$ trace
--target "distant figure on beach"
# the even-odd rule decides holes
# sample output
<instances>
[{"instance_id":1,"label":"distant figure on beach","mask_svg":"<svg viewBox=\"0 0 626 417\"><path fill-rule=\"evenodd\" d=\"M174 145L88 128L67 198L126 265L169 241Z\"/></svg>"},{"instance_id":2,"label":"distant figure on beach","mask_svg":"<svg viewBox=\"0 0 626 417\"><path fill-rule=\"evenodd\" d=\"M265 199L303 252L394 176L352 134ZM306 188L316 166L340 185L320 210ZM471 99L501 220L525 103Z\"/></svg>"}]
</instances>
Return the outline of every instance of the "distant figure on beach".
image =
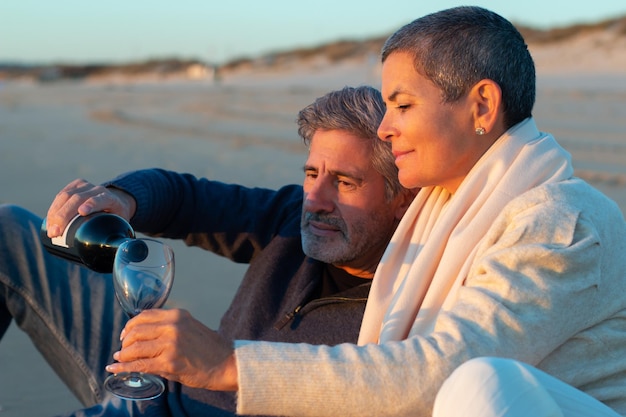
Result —
<instances>
[{"instance_id":1,"label":"distant figure on beach","mask_svg":"<svg viewBox=\"0 0 626 417\"><path fill-rule=\"evenodd\" d=\"M382 51L382 92L387 108L377 134L391 144L403 186L420 189L397 228L375 274L357 344L321 345L234 340L214 332L194 331L204 347L200 352L188 349L176 330L185 335L198 326L177 310L149 310L130 320L122 333L122 347L109 371L147 371L203 389L237 391L237 412L244 414L303 416L461 416L465 417L520 416L626 416L626 223L618 205L574 175L570 156L551 135L537 129L532 113L535 100L535 66L523 38L508 20L480 7L457 7L425 16L402 27L387 40ZM173 364L172 358L186 358Z\"/></svg>"},{"instance_id":2,"label":"distant figure on beach","mask_svg":"<svg viewBox=\"0 0 626 417\"><path fill-rule=\"evenodd\" d=\"M384 103L378 90L364 86L333 91L301 110L298 116L299 133L310 150L304 166L304 185L288 185L278 190L247 188L157 169L127 173L100 187L78 179L62 190L52 204L47 218L49 235L58 235L69 219L79 212L110 211L129 220L136 232L177 239L250 265L231 305L223 317L219 331L225 338L333 345L344 342L356 343L372 276L394 230L415 194L400 185L390 145L377 139L377 130L384 113ZM116 301L111 277L52 256L43 250L37 235L42 219L18 206L0 205L0 334L4 334L12 319L27 333L49 363L86 408L68 416L233 415L236 400L233 393L214 392L169 382L166 394L152 401L127 402L105 395L102 384L108 374L104 369L120 346L119 337L127 319ZM194 343L203 324L195 321L196 328L184 337L186 346L201 352L205 347ZM200 280L204 277L179 277Z\"/></svg>"}]
</instances>

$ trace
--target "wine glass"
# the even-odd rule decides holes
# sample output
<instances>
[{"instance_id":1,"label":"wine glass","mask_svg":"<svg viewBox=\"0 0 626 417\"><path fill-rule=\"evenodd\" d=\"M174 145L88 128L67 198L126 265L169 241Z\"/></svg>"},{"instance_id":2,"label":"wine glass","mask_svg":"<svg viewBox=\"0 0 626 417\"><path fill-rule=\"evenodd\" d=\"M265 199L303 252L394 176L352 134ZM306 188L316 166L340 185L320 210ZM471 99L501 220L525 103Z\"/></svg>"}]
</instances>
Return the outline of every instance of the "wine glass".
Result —
<instances>
[{"instance_id":1,"label":"wine glass","mask_svg":"<svg viewBox=\"0 0 626 417\"><path fill-rule=\"evenodd\" d=\"M113 278L116 297L124 310L129 316L133 317L146 309L161 307L165 302L170 292L173 283L174 273L174 254L171 247L157 240L145 238L129 239L121 243L115 255L113 267ZM164 384L160 377L153 375L137 372L126 372L108 376L104 383L105 388L114 395L120 398L132 400L144 400L156 398L164 392Z\"/></svg>"}]
</instances>

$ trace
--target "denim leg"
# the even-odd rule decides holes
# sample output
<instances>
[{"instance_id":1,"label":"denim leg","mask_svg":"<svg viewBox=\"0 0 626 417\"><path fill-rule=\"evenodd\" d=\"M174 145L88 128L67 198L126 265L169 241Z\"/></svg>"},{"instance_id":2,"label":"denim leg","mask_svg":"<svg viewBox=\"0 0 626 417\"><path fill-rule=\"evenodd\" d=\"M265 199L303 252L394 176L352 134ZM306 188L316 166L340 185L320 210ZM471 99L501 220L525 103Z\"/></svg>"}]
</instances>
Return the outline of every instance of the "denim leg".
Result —
<instances>
[{"instance_id":1,"label":"denim leg","mask_svg":"<svg viewBox=\"0 0 626 417\"><path fill-rule=\"evenodd\" d=\"M166 394L152 400L142 401L131 401L119 399L111 394L107 393L105 399L100 403L90 407L70 413L57 416L55 417L172 417L166 404Z\"/></svg>"},{"instance_id":2,"label":"denim leg","mask_svg":"<svg viewBox=\"0 0 626 417\"><path fill-rule=\"evenodd\" d=\"M29 337L53 369L82 403L91 406L105 399L103 382L108 374L104 369L105 365L112 362L112 353L120 348L119 335L127 319L115 298L111 276L97 273L48 254L40 243L39 233L42 219L18 206L2 205L0 209L0 338L4 335L12 319Z\"/></svg>"}]
</instances>

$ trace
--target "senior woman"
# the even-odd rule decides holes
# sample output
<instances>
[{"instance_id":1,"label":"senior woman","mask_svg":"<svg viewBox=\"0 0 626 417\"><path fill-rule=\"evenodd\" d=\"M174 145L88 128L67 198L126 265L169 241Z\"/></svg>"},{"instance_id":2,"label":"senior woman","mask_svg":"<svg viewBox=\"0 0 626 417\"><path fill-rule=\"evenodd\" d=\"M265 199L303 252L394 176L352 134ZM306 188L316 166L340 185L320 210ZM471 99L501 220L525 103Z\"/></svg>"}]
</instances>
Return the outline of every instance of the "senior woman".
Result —
<instances>
[{"instance_id":1,"label":"senior woman","mask_svg":"<svg viewBox=\"0 0 626 417\"><path fill-rule=\"evenodd\" d=\"M344 344L333 347L224 340L214 333L206 332L206 350L197 353L199 366L176 368L166 361L182 343L172 336L182 320L173 312L150 311L131 320L123 333L123 347L111 371L146 371L210 389L238 390L238 411L246 414L373 416L431 416L436 397L445 380L459 367L441 391L435 411L436 416L571 415L613 416L626 413L626 223L616 204L574 175L569 155L550 135L539 131L532 116L535 94L535 67L522 37L510 22L494 13L478 7L457 7L420 18L393 33L383 48L382 91L387 109L378 133L382 140L391 141L401 184L421 189L400 224L376 272L357 345ZM529 394L515 403L508 394Z\"/></svg>"}]
</instances>

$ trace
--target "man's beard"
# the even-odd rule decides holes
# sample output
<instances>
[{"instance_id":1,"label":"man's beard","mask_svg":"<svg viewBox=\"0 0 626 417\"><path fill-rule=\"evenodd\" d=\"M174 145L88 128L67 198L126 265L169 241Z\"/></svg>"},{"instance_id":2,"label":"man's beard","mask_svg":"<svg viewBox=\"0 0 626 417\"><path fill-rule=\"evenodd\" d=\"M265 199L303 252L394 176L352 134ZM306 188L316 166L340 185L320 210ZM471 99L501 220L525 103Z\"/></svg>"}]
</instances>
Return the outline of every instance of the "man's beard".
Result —
<instances>
[{"instance_id":1,"label":"man's beard","mask_svg":"<svg viewBox=\"0 0 626 417\"><path fill-rule=\"evenodd\" d=\"M301 225L301 235L303 251L308 256L314 259L327 263L332 264L349 262L355 258L356 254L348 232L346 223L339 217L307 212L303 214ZM337 231L334 237L322 236L317 235L311 232L308 227L310 221L326 224L332 226Z\"/></svg>"}]
</instances>

